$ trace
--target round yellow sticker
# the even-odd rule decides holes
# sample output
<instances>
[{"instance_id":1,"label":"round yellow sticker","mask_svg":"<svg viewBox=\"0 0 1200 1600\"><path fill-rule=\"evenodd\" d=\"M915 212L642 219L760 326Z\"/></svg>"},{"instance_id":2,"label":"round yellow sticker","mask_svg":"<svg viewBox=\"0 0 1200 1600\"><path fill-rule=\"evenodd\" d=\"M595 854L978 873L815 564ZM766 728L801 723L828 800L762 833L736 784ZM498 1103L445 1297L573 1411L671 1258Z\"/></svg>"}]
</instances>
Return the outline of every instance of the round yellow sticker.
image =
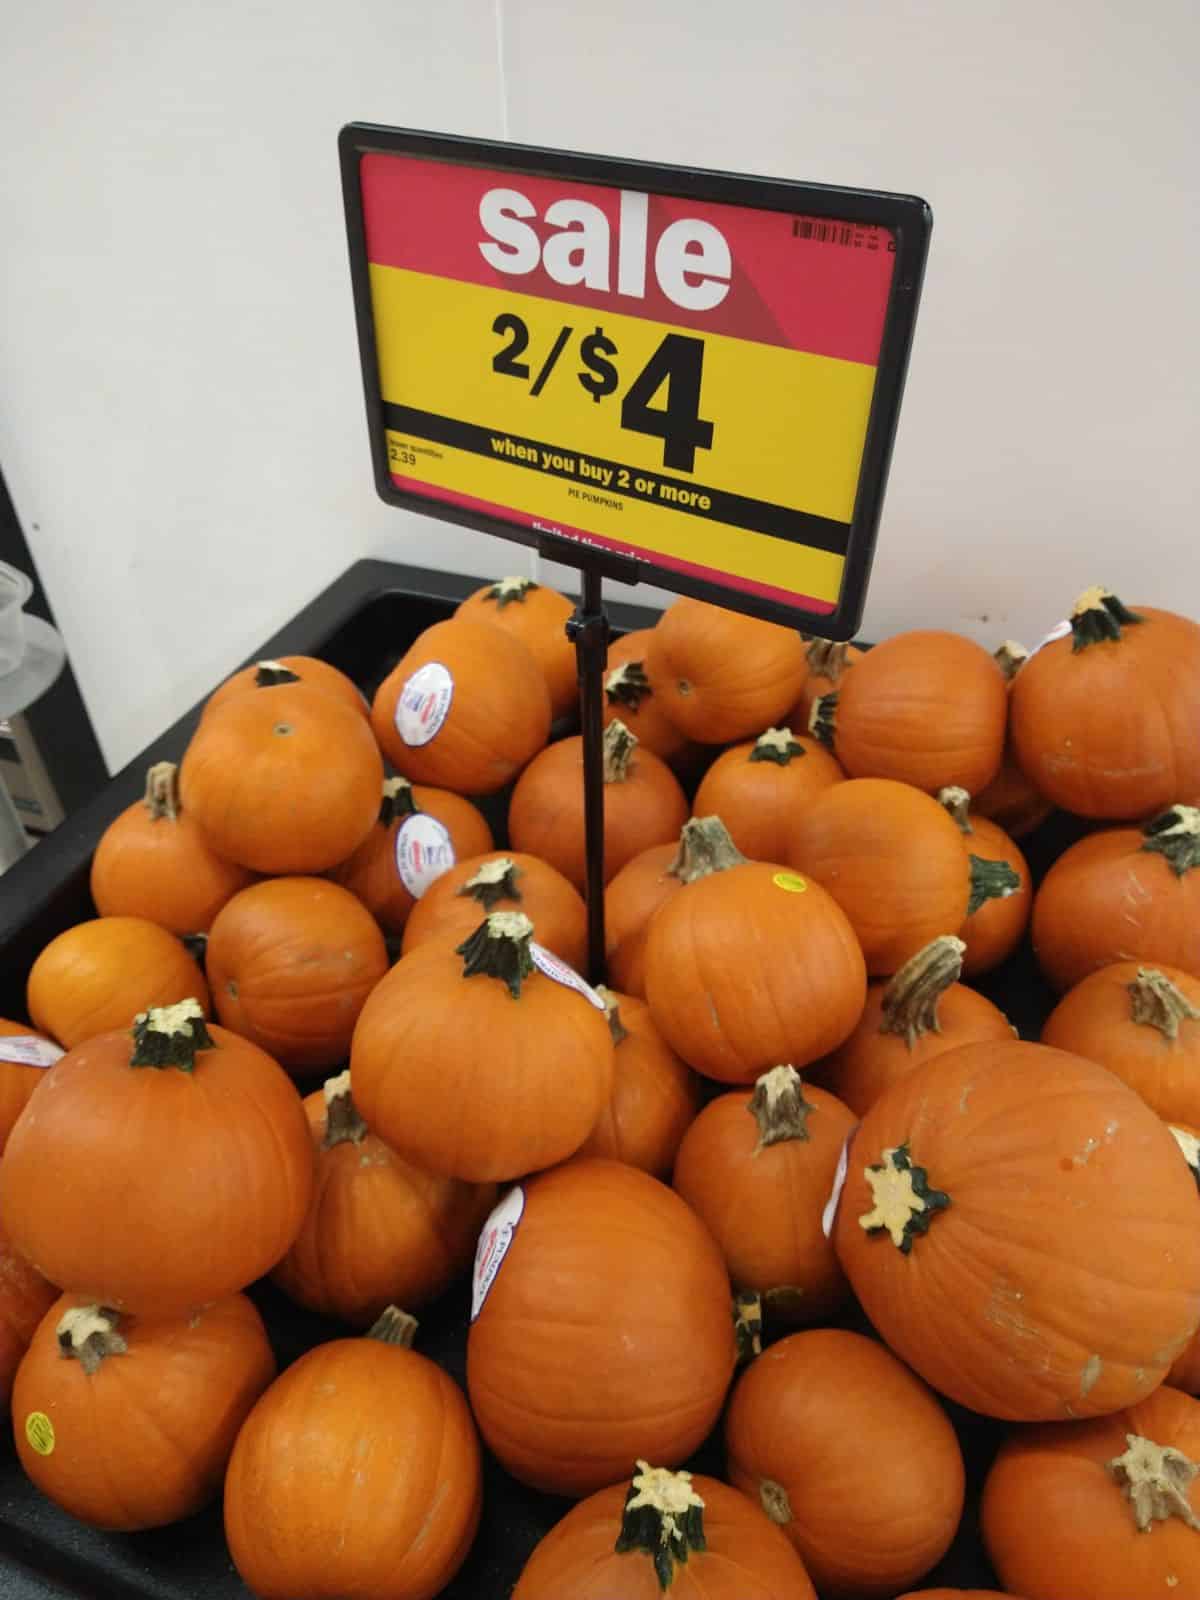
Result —
<instances>
[{"instance_id":1,"label":"round yellow sticker","mask_svg":"<svg viewBox=\"0 0 1200 1600\"><path fill-rule=\"evenodd\" d=\"M47 1456L53 1452L55 1445L55 1431L50 1418L44 1412L34 1411L29 1414L25 1423L25 1431L27 1439L32 1448L40 1455Z\"/></svg>"},{"instance_id":2,"label":"round yellow sticker","mask_svg":"<svg viewBox=\"0 0 1200 1600\"><path fill-rule=\"evenodd\" d=\"M788 892L795 893L804 893L808 887L806 879L797 874L789 872L777 872L773 877L774 884Z\"/></svg>"}]
</instances>

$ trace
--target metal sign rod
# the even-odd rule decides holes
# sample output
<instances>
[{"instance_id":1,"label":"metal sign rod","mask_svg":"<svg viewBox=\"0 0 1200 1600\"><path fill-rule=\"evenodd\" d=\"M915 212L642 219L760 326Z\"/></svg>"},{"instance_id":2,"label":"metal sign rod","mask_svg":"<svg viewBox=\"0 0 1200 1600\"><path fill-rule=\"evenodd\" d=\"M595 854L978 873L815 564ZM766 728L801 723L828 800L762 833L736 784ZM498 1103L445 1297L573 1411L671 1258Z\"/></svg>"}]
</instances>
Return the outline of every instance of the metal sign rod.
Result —
<instances>
[{"instance_id":1,"label":"metal sign rod","mask_svg":"<svg viewBox=\"0 0 1200 1600\"><path fill-rule=\"evenodd\" d=\"M582 566L582 589L578 608L567 624L567 633L576 646L583 745L586 848L586 893L588 940L588 980L593 984L604 982L605 975L603 699L609 628L603 608L601 572L593 565Z\"/></svg>"}]
</instances>

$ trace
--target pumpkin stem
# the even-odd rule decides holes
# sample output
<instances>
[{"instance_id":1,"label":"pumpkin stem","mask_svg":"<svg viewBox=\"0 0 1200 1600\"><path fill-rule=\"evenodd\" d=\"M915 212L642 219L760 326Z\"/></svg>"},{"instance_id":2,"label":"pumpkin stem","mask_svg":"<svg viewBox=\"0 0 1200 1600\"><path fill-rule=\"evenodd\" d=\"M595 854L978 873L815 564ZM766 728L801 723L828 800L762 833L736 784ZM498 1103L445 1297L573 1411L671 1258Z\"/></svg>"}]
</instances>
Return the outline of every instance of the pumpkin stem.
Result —
<instances>
[{"instance_id":1,"label":"pumpkin stem","mask_svg":"<svg viewBox=\"0 0 1200 1600\"><path fill-rule=\"evenodd\" d=\"M1106 1463L1107 1469L1130 1502L1138 1531L1149 1532L1153 1523L1177 1517L1191 1529L1200 1530L1200 1523L1190 1507L1188 1490L1200 1467L1175 1447L1160 1445L1144 1436L1126 1433L1127 1451Z\"/></svg>"},{"instance_id":2,"label":"pumpkin stem","mask_svg":"<svg viewBox=\"0 0 1200 1600\"><path fill-rule=\"evenodd\" d=\"M836 690L814 699L810 714L808 730L811 736L831 751L834 747L836 730L836 714L839 695Z\"/></svg>"},{"instance_id":3,"label":"pumpkin stem","mask_svg":"<svg viewBox=\"0 0 1200 1600\"><path fill-rule=\"evenodd\" d=\"M759 1076L746 1108L756 1119L760 1131L755 1153L776 1143L793 1140L808 1141L807 1116L816 1109L803 1099L803 1082L800 1074L791 1064L782 1064Z\"/></svg>"},{"instance_id":4,"label":"pumpkin stem","mask_svg":"<svg viewBox=\"0 0 1200 1600\"><path fill-rule=\"evenodd\" d=\"M326 1110L325 1132L322 1141L322 1149L329 1149L343 1142L360 1143L369 1131L352 1099L350 1070L346 1069L341 1073L326 1080L322 1086Z\"/></svg>"},{"instance_id":5,"label":"pumpkin stem","mask_svg":"<svg viewBox=\"0 0 1200 1600\"><path fill-rule=\"evenodd\" d=\"M807 663L810 676L819 676L834 684L838 682L850 663L848 659L849 643L814 637L807 646Z\"/></svg>"},{"instance_id":6,"label":"pumpkin stem","mask_svg":"<svg viewBox=\"0 0 1200 1600\"><path fill-rule=\"evenodd\" d=\"M1072 650L1075 654L1090 645L1105 641L1121 640L1123 625L1139 624L1144 620L1141 616L1128 610L1112 592L1099 586L1094 586L1084 591L1077 600L1070 619L1073 638Z\"/></svg>"},{"instance_id":7,"label":"pumpkin stem","mask_svg":"<svg viewBox=\"0 0 1200 1600\"><path fill-rule=\"evenodd\" d=\"M603 779L606 784L626 782L630 775L630 766L633 753L639 742L636 736L618 719L613 719L605 729L603 737Z\"/></svg>"},{"instance_id":8,"label":"pumpkin stem","mask_svg":"<svg viewBox=\"0 0 1200 1600\"><path fill-rule=\"evenodd\" d=\"M757 739L747 759L752 762L770 761L780 766L787 766L794 757L806 755L805 747L795 739L790 729L785 728L770 728Z\"/></svg>"},{"instance_id":9,"label":"pumpkin stem","mask_svg":"<svg viewBox=\"0 0 1200 1600\"><path fill-rule=\"evenodd\" d=\"M522 981L535 970L529 946L533 931L533 923L522 912L491 912L472 934L456 948L456 953L465 956L463 978L481 974L502 980L515 1000L520 998Z\"/></svg>"},{"instance_id":10,"label":"pumpkin stem","mask_svg":"<svg viewBox=\"0 0 1200 1600\"><path fill-rule=\"evenodd\" d=\"M297 682L301 682L300 676L281 662L272 660L262 660L257 663L254 682L255 687L262 688Z\"/></svg>"},{"instance_id":11,"label":"pumpkin stem","mask_svg":"<svg viewBox=\"0 0 1200 1600\"><path fill-rule=\"evenodd\" d=\"M1138 970L1134 981L1126 986L1131 997L1132 1022L1157 1027L1168 1042L1174 1042L1178 1036L1180 1024L1185 1021L1200 1021L1200 1012L1165 974L1156 969L1143 967Z\"/></svg>"},{"instance_id":12,"label":"pumpkin stem","mask_svg":"<svg viewBox=\"0 0 1200 1600\"><path fill-rule=\"evenodd\" d=\"M1006 680L1010 682L1028 659L1030 654L1027 648L1014 640L1004 640L992 655L1001 670Z\"/></svg>"},{"instance_id":13,"label":"pumpkin stem","mask_svg":"<svg viewBox=\"0 0 1200 1600\"><path fill-rule=\"evenodd\" d=\"M1181 1151L1199 1189L1200 1189L1200 1137L1180 1127L1169 1125L1169 1129Z\"/></svg>"},{"instance_id":14,"label":"pumpkin stem","mask_svg":"<svg viewBox=\"0 0 1200 1600\"><path fill-rule=\"evenodd\" d=\"M1177 877L1183 877L1188 870L1200 865L1200 809L1191 806L1177 805L1143 825L1142 831L1144 839L1141 849L1164 856Z\"/></svg>"},{"instance_id":15,"label":"pumpkin stem","mask_svg":"<svg viewBox=\"0 0 1200 1600\"><path fill-rule=\"evenodd\" d=\"M759 1497L763 1509L772 1522L779 1526L784 1526L792 1520L793 1514L789 1499L783 1486L773 1480L762 1479L759 1486Z\"/></svg>"},{"instance_id":16,"label":"pumpkin stem","mask_svg":"<svg viewBox=\"0 0 1200 1600\"><path fill-rule=\"evenodd\" d=\"M614 1046L623 1042L629 1035L620 1018L618 997L616 993L604 985L598 985L595 991L603 1002Z\"/></svg>"},{"instance_id":17,"label":"pumpkin stem","mask_svg":"<svg viewBox=\"0 0 1200 1600\"><path fill-rule=\"evenodd\" d=\"M682 827L677 854L665 874L685 884L689 884L709 875L745 863L747 858L739 851L719 817L711 816L703 818L692 818Z\"/></svg>"},{"instance_id":18,"label":"pumpkin stem","mask_svg":"<svg viewBox=\"0 0 1200 1600\"><path fill-rule=\"evenodd\" d=\"M387 1344L411 1350L419 1324L415 1318L393 1305L389 1305L367 1332L365 1337Z\"/></svg>"},{"instance_id":19,"label":"pumpkin stem","mask_svg":"<svg viewBox=\"0 0 1200 1600\"><path fill-rule=\"evenodd\" d=\"M62 1358L78 1360L86 1376L93 1377L106 1357L127 1354L128 1344L118 1331L120 1312L94 1304L73 1307L65 1312L56 1326L56 1334Z\"/></svg>"},{"instance_id":20,"label":"pumpkin stem","mask_svg":"<svg viewBox=\"0 0 1200 1600\"><path fill-rule=\"evenodd\" d=\"M937 796L938 801L954 820L963 834L970 835L974 832L969 815L969 811L971 796L967 790L959 786L942 787Z\"/></svg>"},{"instance_id":21,"label":"pumpkin stem","mask_svg":"<svg viewBox=\"0 0 1200 1600\"><path fill-rule=\"evenodd\" d=\"M198 965L203 968L206 958L208 937L206 933L199 932L181 935L181 941Z\"/></svg>"},{"instance_id":22,"label":"pumpkin stem","mask_svg":"<svg viewBox=\"0 0 1200 1600\"><path fill-rule=\"evenodd\" d=\"M489 914L501 900L511 900L520 904L522 897L517 882L523 871L508 856L499 856L484 863L456 892L456 896L475 899Z\"/></svg>"},{"instance_id":23,"label":"pumpkin stem","mask_svg":"<svg viewBox=\"0 0 1200 1600\"><path fill-rule=\"evenodd\" d=\"M755 1291L740 1291L734 1296L732 1308L738 1364L746 1364L762 1353L763 1312L760 1296Z\"/></svg>"},{"instance_id":24,"label":"pumpkin stem","mask_svg":"<svg viewBox=\"0 0 1200 1600\"><path fill-rule=\"evenodd\" d=\"M915 1237L927 1232L936 1214L951 1204L948 1194L929 1187L926 1169L913 1164L907 1144L882 1150L881 1163L863 1169L875 1203L873 1209L859 1217L859 1225L870 1235L886 1232L902 1254L909 1254Z\"/></svg>"},{"instance_id":25,"label":"pumpkin stem","mask_svg":"<svg viewBox=\"0 0 1200 1600\"><path fill-rule=\"evenodd\" d=\"M938 1007L942 996L960 978L966 943L955 936L945 935L935 939L909 959L888 982L883 992L880 1034L898 1034L911 1052L919 1039L931 1032L940 1033Z\"/></svg>"},{"instance_id":26,"label":"pumpkin stem","mask_svg":"<svg viewBox=\"0 0 1200 1600\"><path fill-rule=\"evenodd\" d=\"M972 916L989 900L1009 897L1021 888L1021 877L1008 862L1001 860L987 860L970 853L970 891L967 916Z\"/></svg>"},{"instance_id":27,"label":"pumpkin stem","mask_svg":"<svg viewBox=\"0 0 1200 1600\"><path fill-rule=\"evenodd\" d=\"M415 800L411 782L403 777L393 777L383 781L381 804L378 821L382 825L388 828L396 819L418 813L420 809Z\"/></svg>"},{"instance_id":28,"label":"pumpkin stem","mask_svg":"<svg viewBox=\"0 0 1200 1600\"><path fill-rule=\"evenodd\" d=\"M636 712L644 698L652 696L653 692L642 661L629 661L613 669L605 679L605 693L610 704L620 704Z\"/></svg>"},{"instance_id":29,"label":"pumpkin stem","mask_svg":"<svg viewBox=\"0 0 1200 1600\"><path fill-rule=\"evenodd\" d=\"M498 610L503 610L506 605L516 602L524 603L529 593L540 586L531 578L510 576L497 581L487 590L483 597L484 601L495 601Z\"/></svg>"},{"instance_id":30,"label":"pumpkin stem","mask_svg":"<svg viewBox=\"0 0 1200 1600\"><path fill-rule=\"evenodd\" d=\"M194 1071L196 1051L215 1047L206 1027L203 1009L196 999L192 998L167 1007L156 1007L135 1016L132 1028L134 1045L129 1064L134 1067L148 1066L157 1068L174 1067L184 1071Z\"/></svg>"},{"instance_id":31,"label":"pumpkin stem","mask_svg":"<svg viewBox=\"0 0 1200 1600\"><path fill-rule=\"evenodd\" d=\"M159 762L148 769L145 793L143 803L153 821L164 819L176 821L179 811L178 766L171 762Z\"/></svg>"},{"instance_id":32,"label":"pumpkin stem","mask_svg":"<svg viewBox=\"0 0 1200 1600\"><path fill-rule=\"evenodd\" d=\"M686 1564L691 1552L703 1552L706 1548L703 1521L704 1500L693 1490L691 1473L651 1467L640 1458L625 1501L620 1533L615 1546L616 1553L641 1552L652 1558L660 1589L664 1593L671 1585L677 1564Z\"/></svg>"}]
</instances>

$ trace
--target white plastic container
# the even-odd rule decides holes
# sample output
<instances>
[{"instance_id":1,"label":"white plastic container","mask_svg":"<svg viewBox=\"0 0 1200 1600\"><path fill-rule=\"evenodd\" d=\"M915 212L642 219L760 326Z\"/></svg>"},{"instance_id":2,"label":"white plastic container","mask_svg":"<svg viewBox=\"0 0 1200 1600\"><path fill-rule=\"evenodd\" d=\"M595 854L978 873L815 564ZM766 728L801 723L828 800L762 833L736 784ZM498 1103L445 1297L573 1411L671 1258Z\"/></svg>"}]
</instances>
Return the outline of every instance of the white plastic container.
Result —
<instances>
[{"instance_id":1,"label":"white plastic container","mask_svg":"<svg viewBox=\"0 0 1200 1600\"><path fill-rule=\"evenodd\" d=\"M32 593L33 585L28 576L8 564L0 562L0 676L7 675L20 665L25 655L24 607Z\"/></svg>"}]
</instances>

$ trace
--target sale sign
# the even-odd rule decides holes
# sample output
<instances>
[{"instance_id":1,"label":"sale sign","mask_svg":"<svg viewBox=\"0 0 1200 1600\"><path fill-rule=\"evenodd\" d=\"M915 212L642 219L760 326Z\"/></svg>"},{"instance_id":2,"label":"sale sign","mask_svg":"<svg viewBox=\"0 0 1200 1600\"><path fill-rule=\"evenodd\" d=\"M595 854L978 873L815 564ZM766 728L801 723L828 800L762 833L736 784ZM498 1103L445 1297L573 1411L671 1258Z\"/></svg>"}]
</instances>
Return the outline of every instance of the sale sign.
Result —
<instances>
[{"instance_id":1,"label":"sale sign","mask_svg":"<svg viewBox=\"0 0 1200 1600\"><path fill-rule=\"evenodd\" d=\"M384 457L385 495L535 542L552 555L560 543L611 552L665 586L837 632L857 622L904 361L928 219L921 202L879 196L877 222L858 198L849 220L802 207L799 186L777 186L793 206L736 203L647 181L647 169L617 162L612 182L567 167L561 175L508 146L506 162L445 158L421 148L368 148L380 129L356 131L346 182L370 413Z\"/></svg>"}]
</instances>

